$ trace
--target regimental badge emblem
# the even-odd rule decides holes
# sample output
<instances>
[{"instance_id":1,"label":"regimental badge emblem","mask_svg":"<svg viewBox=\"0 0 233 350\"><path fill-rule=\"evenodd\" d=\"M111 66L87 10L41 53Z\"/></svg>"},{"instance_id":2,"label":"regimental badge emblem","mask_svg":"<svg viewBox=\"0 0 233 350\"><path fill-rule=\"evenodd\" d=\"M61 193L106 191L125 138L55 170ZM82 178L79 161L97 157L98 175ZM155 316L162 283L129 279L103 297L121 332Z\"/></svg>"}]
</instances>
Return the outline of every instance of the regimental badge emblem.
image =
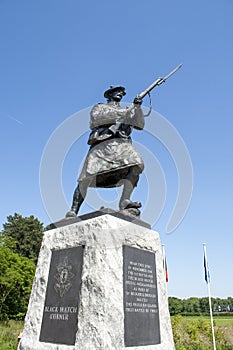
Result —
<instances>
[{"instance_id":1,"label":"regimental badge emblem","mask_svg":"<svg viewBox=\"0 0 233 350\"><path fill-rule=\"evenodd\" d=\"M62 263L59 263L57 267L57 273L54 277L56 280L57 281L54 286L55 291L62 297L67 293L72 286L71 280L74 276L74 274L70 271L72 270L72 266L68 264L68 257L65 257Z\"/></svg>"}]
</instances>

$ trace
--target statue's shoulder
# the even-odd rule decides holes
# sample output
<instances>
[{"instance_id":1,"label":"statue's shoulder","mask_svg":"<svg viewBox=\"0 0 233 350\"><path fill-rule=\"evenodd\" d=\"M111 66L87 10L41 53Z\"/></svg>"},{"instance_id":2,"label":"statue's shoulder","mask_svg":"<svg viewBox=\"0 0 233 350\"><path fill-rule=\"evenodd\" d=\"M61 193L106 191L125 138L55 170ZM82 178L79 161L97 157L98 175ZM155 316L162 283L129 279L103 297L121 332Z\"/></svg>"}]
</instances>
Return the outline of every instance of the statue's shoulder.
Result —
<instances>
[{"instance_id":1,"label":"statue's shoulder","mask_svg":"<svg viewBox=\"0 0 233 350\"><path fill-rule=\"evenodd\" d=\"M108 109L108 105L104 103L99 103L95 104L92 108L91 113L100 112L104 110Z\"/></svg>"}]
</instances>

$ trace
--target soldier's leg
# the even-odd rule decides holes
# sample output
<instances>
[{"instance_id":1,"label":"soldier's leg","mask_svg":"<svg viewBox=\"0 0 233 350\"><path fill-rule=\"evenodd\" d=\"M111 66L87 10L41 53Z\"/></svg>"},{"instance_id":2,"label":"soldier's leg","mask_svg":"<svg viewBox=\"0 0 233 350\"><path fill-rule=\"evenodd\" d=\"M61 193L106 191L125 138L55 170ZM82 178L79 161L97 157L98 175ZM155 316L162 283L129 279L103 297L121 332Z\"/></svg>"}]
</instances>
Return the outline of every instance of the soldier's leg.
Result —
<instances>
[{"instance_id":1,"label":"soldier's leg","mask_svg":"<svg viewBox=\"0 0 233 350\"><path fill-rule=\"evenodd\" d=\"M142 171L140 167L136 166L132 167L131 167L126 177L123 181L123 190L122 195L120 199L119 206L120 209L136 208L140 208L142 203L138 202L132 202L130 199L131 196L133 191L136 186L139 179L139 176Z\"/></svg>"},{"instance_id":2,"label":"soldier's leg","mask_svg":"<svg viewBox=\"0 0 233 350\"><path fill-rule=\"evenodd\" d=\"M74 192L72 206L71 205L71 209L68 213L67 211L66 217L75 217L77 214L86 196L88 185L89 187L89 183L87 182L79 184L78 185Z\"/></svg>"}]
</instances>

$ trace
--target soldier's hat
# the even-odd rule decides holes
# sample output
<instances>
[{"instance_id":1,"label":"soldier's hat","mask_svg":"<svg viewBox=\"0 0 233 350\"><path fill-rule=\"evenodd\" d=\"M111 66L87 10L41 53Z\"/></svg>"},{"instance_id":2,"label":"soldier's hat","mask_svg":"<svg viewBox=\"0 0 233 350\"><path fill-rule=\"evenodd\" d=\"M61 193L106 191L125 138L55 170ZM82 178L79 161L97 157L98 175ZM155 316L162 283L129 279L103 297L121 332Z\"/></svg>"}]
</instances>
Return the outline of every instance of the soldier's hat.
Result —
<instances>
[{"instance_id":1,"label":"soldier's hat","mask_svg":"<svg viewBox=\"0 0 233 350\"><path fill-rule=\"evenodd\" d=\"M114 92L118 90L122 91L124 96L125 94L126 96L125 87L121 86L110 86L110 88L104 92L104 97L107 98Z\"/></svg>"}]
</instances>

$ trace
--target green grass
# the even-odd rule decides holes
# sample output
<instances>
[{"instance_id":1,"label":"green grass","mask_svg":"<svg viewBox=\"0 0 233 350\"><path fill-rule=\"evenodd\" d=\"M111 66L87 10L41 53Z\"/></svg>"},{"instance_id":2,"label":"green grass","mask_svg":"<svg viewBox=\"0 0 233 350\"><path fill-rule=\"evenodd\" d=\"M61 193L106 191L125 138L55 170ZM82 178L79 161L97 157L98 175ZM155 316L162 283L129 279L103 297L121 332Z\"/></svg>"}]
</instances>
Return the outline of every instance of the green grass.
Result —
<instances>
[{"instance_id":1,"label":"green grass","mask_svg":"<svg viewBox=\"0 0 233 350\"><path fill-rule=\"evenodd\" d=\"M178 315L171 317L174 339L177 350L208 350L213 349L210 316L182 316ZM233 349L233 316L215 316L214 319L215 339L216 339L217 350L228 350Z\"/></svg>"},{"instance_id":2,"label":"green grass","mask_svg":"<svg viewBox=\"0 0 233 350\"><path fill-rule=\"evenodd\" d=\"M219 327L224 326L233 326L233 316L213 316L214 324L214 325ZM193 321L201 319L199 318L205 319L205 320L210 322L210 316L183 316L184 319L188 321L188 320Z\"/></svg>"},{"instance_id":3,"label":"green grass","mask_svg":"<svg viewBox=\"0 0 233 350\"><path fill-rule=\"evenodd\" d=\"M210 322L210 317L206 316L172 316L173 333L176 346L176 350L209 350L213 349ZM216 338L217 350L228 350L233 349L233 317L229 316L215 316L214 319ZM0 322L0 350L17 350L17 339L20 332L23 328L23 321L8 321L6 322Z\"/></svg>"},{"instance_id":4,"label":"green grass","mask_svg":"<svg viewBox=\"0 0 233 350\"><path fill-rule=\"evenodd\" d=\"M230 317L224 316L225 317L214 316L214 324L216 324L216 326L233 326L233 317L229 316Z\"/></svg>"},{"instance_id":5,"label":"green grass","mask_svg":"<svg viewBox=\"0 0 233 350\"><path fill-rule=\"evenodd\" d=\"M3 350L16 350L17 346L19 332L22 331L23 327L23 322L21 321L3 321L1 322L0 323L0 349Z\"/></svg>"}]
</instances>

